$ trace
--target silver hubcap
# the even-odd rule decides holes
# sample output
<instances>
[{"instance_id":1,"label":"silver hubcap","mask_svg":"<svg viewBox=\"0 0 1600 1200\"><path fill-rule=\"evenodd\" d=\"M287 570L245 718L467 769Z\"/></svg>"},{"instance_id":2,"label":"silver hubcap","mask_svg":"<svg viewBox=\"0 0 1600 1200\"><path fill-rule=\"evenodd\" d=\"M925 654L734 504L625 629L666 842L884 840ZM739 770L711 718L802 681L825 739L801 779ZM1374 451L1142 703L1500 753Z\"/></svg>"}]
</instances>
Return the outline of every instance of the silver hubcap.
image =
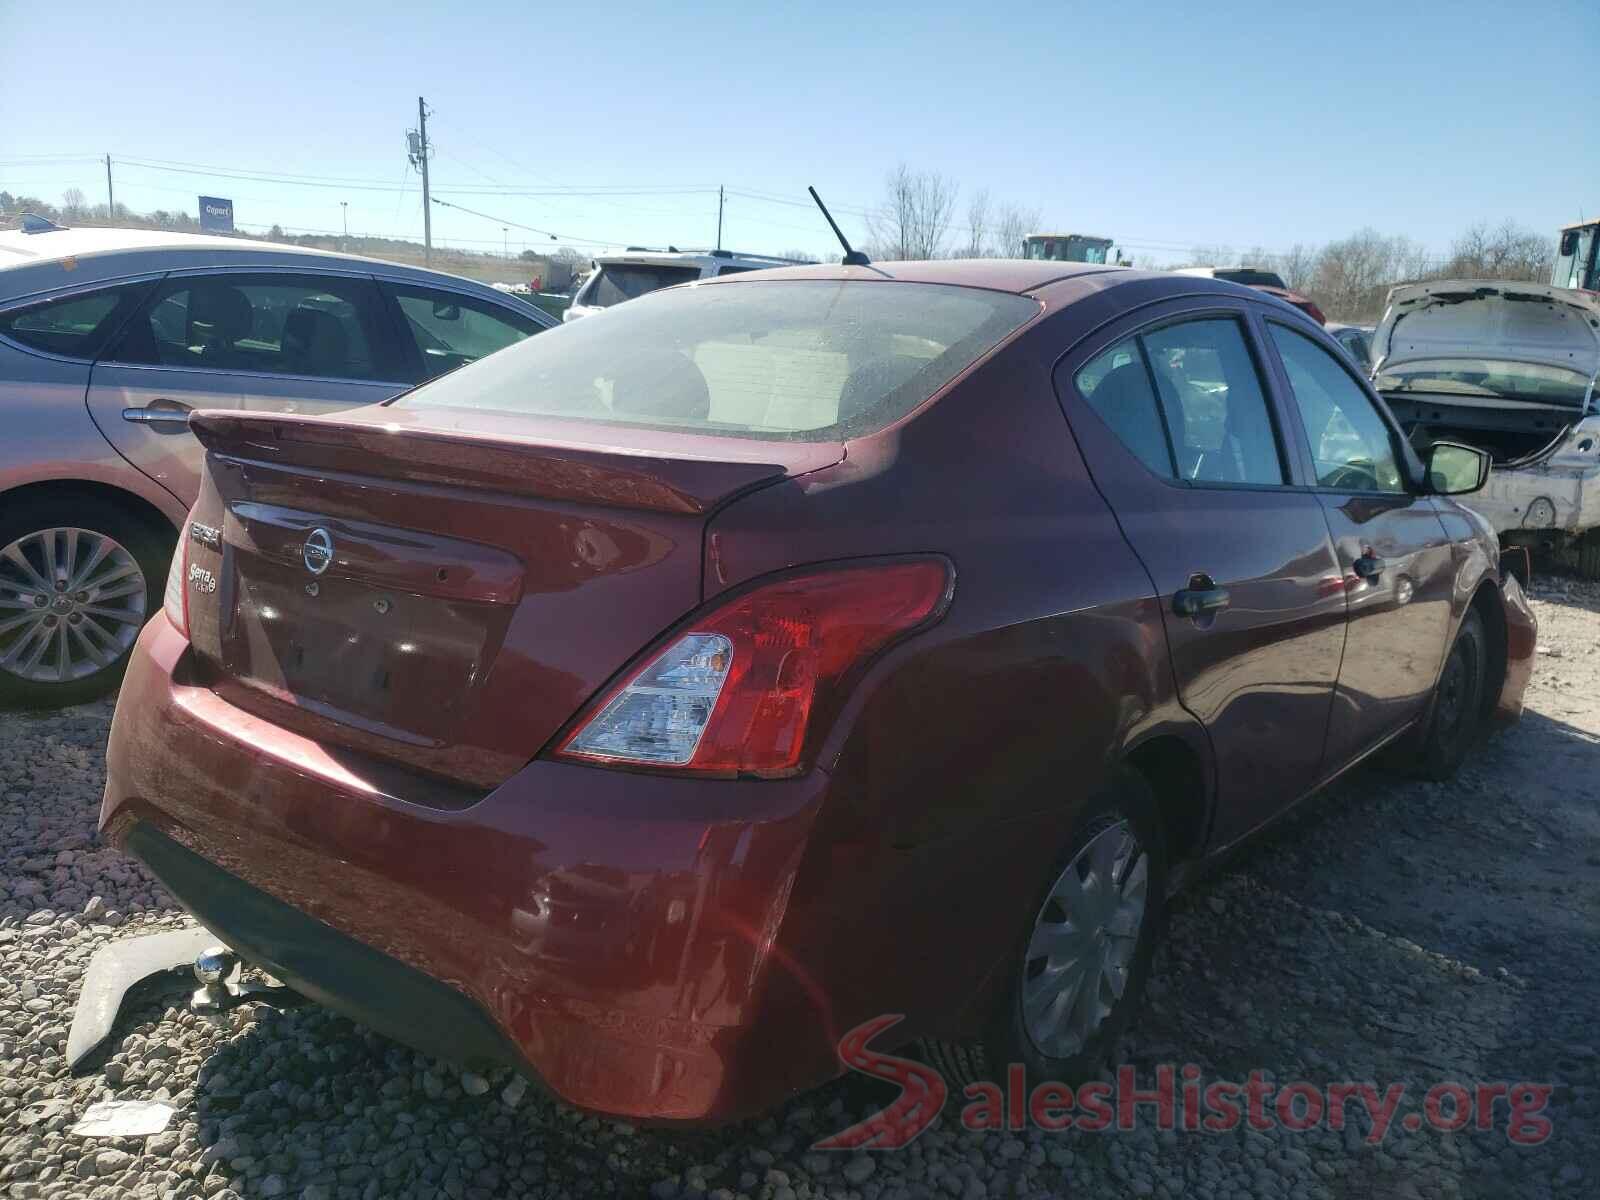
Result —
<instances>
[{"instance_id":1,"label":"silver hubcap","mask_svg":"<svg viewBox=\"0 0 1600 1200\"><path fill-rule=\"evenodd\" d=\"M1148 885L1148 859L1127 821L1119 821L1097 834L1074 858L1055 883L1036 920L1024 958L1022 990L1022 1018L1027 1035L1041 1053L1058 1059L1077 1055L1109 1015L1126 988L1145 913Z\"/></svg>"},{"instance_id":2,"label":"silver hubcap","mask_svg":"<svg viewBox=\"0 0 1600 1200\"><path fill-rule=\"evenodd\" d=\"M134 642L147 614L147 596L143 572L129 551L109 536L90 530L66 527L31 532L0 550L0 670L30 681L52 683L86 678L115 663Z\"/></svg>"}]
</instances>

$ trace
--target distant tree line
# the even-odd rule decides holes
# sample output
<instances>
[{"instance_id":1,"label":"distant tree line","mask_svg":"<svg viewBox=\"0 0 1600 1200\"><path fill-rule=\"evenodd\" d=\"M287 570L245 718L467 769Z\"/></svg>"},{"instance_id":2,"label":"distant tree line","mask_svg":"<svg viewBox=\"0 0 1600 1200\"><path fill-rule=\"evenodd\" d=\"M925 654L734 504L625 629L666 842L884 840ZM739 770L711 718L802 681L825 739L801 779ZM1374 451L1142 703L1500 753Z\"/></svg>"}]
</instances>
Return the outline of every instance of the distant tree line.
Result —
<instances>
[{"instance_id":1,"label":"distant tree line","mask_svg":"<svg viewBox=\"0 0 1600 1200\"><path fill-rule=\"evenodd\" d=\"M1448 254L1440 258L1406 236L1386 236L1369 227L1320 247L1297 244L1285 253L1274 254L1258 248L1241 252L1226 246L1196 247L1188 265L1225 266L1256 266L1276 271L1290 288L1312 297L1331 320L1369 324L1380 318L1387 291L1398 283L1450 279L1490 279L1549 282L1555 251L1555 237L1528 230L1507 219L1498 226L1476 223L1455 239Z\"/></svg>"},{"instance_id":2,"label":"distant tree line","mask_svg":"<svg viewBox=\"0 0 1600 1200\"><path fill-rule=\"evenodd\" d=\"M1216 245L1195 247L1186 263L1160 263L1147 254L1136 257L1134 265L1153 270L1182 266L1253 266L1276 271L1291 288L1311 296L1332 320L1369 324L1380 316L1387 291L1397 283L1452 278L1548 281L1553 262L1554 237L1520 227L1509 219L1497 226L1478 223L1459 236L1442 259L1409 237L1384 235L1370 227L1321 246L1300 243L1283 253ZM882 198L866 217L870 239L866 249L872 258L914 260L948 257L1019 257L1026 234L1040 232L1038 211L992 202L987 189L969 196L963 220L959 213L960 187L938 172L913 170L903 163L887 174Z\"/></svg>"}]
</instances>

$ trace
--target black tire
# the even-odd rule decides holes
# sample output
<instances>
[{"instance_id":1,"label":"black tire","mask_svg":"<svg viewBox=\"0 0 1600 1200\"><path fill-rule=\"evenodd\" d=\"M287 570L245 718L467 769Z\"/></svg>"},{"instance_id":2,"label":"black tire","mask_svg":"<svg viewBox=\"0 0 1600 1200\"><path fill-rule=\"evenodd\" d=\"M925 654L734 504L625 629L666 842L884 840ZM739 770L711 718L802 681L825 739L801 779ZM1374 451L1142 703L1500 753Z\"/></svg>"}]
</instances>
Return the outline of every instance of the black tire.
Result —
<instances>
[{"instance_id":1,"label":"black tire","mask_svg":"<svg viewBox=\"0 0 1600 1200\"><path fill-rule=\"evenodd\" d=\"M99 497L56 494L47 498L8 503L0 499L0 553L33 534L56 528L81 530L110 539L127 552L137 566L144 585L144 622L160 610L165 578L175 538L141 517ZM0 633L0 706L15 708L56 708L85 702L112 691L121 680L131 653L131 643L103 666L83 668L91 673L62 680L29 679L18 672L19 661L6 665L7 653L15 648L21 634L15 629ZM0 562L0 601L17 601L22 578L13 564ZM0 603L0 627L19 611ZM143 622L99 622L104 628L142 627Z\"/></svg>"},{"instance_id":2,"label":"black tire","mask_svg":"<svg viewBox=\"0 0 1600 1200\"><path fill-rule=\"evenodd\" d=\"M1488 659L1488 645L1481 617L1474 608L1468 610L1445 662L1426 715L1421 736L1402 768L1416 777L1437 781L1447 780L1455 775L1481 728L1484 710L1484 689Z\"/></svg>"},{"instance_id":3,"label":"black tire","mask_svg":"<svg viewBox=\"0 0 1600 1200\"><path fill-rule=\"evenodd\" d=\"M1600 580L1600 529L1591 529L1583 534L1577 541L1576 550L1576 563L1580 576L1587 580Z\"/></svg>"},{"instance_id":4,"label":"black tire","mask_svg":"<svg viewBox=\"0 0 1600 1200\"><path fill-rule=\"evenodd\" d=\"M1042 880L1034 902L1014 938L1009 981L989 1018L987 1035L976 1043L922 1039L920 1053L945 1076L953 1097L959 1099L965 1085L984 1079L1003 1084L1009 1064L1020 1063L1025 1067L1029 1088L1042 1081L1060 1081L1075 1086L1094 1078L1140 1010L1153 958L1164 924L1168 869L1166 846L1151 789L1142 775L1127 769L1118 771L1111 794L1085 808L1046 880ZM1022 997L1028 965L1027 952L1037 921L1045 911L1055 885L1082 850L1099 835L1126 820L1146 861L1146 903L1122 993L1111 1005L1107 1015L1077 1053L1055 1058L1036 1046L1024 1023Z\"/></svg>"}]
</instances>

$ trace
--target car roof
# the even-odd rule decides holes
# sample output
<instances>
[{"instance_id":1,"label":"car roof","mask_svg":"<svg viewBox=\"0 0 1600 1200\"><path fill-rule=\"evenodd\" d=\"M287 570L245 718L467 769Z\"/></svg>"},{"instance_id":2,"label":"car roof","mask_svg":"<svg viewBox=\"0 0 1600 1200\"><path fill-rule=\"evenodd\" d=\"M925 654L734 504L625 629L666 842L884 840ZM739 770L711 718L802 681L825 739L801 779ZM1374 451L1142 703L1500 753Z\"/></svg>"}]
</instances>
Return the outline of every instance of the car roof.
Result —
<instances>
[{"instance_id":1,"label":"car roof","mask_svg":"<svg viewBox=\"0 0 1600 1200\"><path fill-rule=\"evenodd\" d=\"M36 233L0 231L0 303L130 277L146 277L176 270L237 267L280 268L312 267L366 273L394 281L441 287L510 304L547 327L555 323L542 309L516 294L497 291L485 283L428 268L295 245L245 238L108 227L56 228Z\"/></svg>"},{"instance_id":2,"label":"car roof","mask_svg":"<svg viewBox=\"0 0 1600 1200\"><path fill-rule=\"evenodd\" d=\"M1062 279L1127 270L1112 266L1041 260L1005 259L966 259L878 262L865 267L825 264L777 268L761 272L755 279L767 281L790 279L892 281L942 284L1026 294ZM737 275L702 281L703 285L727 286L752 277Z\"/></svg>"},{"instance_id":3,"label":"car roof","mask_svg":"<svg viewBox=\"0 0 1600 1200\"><path fill-rule=\"evenodd\" d=\"M1304 316L1296 307L1265 289L1215 278L1107 265L1014 259L964 259L872 263L867 267L824 264L705 279L692 286L731 286L788 280L888 281L926 283L979 288L1032 296L1044 301L1049 309L1058 309L1109 289L1138 288L1137 304L1187 295L1223 295L1278 304L1286 312Z\"/></svg>"},{"instance_id":4,"label":"car roof","mask_svg":"<svg viewBox=\"0 0 1600 1200\"><path fill-rule=\"evenodd\" d=\"M105 227L71 227L28 233L16 230L0 232L0 270L24 263L136 250L185 249L237 250L254 247L275 252L328 257L350 257L323 250L251 239L144 229Z\"/></svg>"}]
</instances>

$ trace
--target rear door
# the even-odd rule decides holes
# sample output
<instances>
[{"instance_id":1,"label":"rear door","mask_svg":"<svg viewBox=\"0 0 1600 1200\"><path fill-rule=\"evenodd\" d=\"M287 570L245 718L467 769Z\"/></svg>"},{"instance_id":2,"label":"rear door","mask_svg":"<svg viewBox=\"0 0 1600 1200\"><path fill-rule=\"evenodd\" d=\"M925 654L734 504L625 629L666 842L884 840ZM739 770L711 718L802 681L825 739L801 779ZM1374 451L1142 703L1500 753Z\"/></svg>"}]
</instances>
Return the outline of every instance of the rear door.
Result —
<instances>
[{"instance_id":1,"label":"rear door","mask_svg":"<svg viewBox=\"0 0 1600 1200\"><path fill-rule=\"evenodd\" d=\"M89 411L99 429L124 457L189 505L196 497L202 452L187 426L188 413L199 408L317 414L373 403L394 395L410 382L410 359L400 352L375 284L367 276L322 272L262 270L229 270L170 274L94 364L88 390Z\"/></svg>"},{"instance_id":2,"label":"rear door","mask_svg":"<svg viewBox=\"0 0 1600 1200\"><path fill-rule=\"evenodd\" d=\"M1278 414L1270 403L1258 343L1246 309L1233 301L1156 305L1098 337L1058 366L1057 387L1070 406L1075 395L1089 412L1074 417L1073 428L1094 476L1159 593L1179 695L1211 735L1219 771L1213 839L1232 841L1314 786L1321 774L1324 740L1344 637L1344 601L1339 573L1319 499L1298 483Z\"/></svg>"},{"instance_id":3,"label":"rear door","mask_svg":"<svg viewBox=\"0 0 1600 1200\"><path fill-rule=\"evenodd\" d=\"M1452 623L1454 549L1430 498L1410 492L1402 467L1400 433L1383 417L1376 399L1341 358L1312 337L1275 320L1264 322L1296 420L1298 440L1336 546L1349 609L1348 632L1328 740L1328 766L1335 769L1369 750L1422 712L1442 664Z\"/></svg>"}]
</instances>

